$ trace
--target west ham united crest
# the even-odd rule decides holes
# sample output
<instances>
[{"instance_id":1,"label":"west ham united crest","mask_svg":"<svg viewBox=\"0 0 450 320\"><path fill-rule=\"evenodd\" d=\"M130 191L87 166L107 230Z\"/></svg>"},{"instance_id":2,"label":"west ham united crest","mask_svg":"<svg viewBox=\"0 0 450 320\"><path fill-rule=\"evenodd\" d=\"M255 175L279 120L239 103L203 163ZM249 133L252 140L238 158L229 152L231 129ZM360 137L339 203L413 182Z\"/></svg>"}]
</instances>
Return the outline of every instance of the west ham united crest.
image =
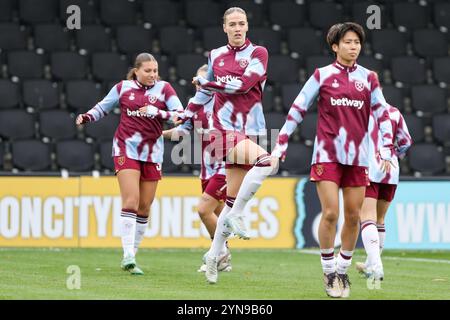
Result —
<instances>
[{"instance_id":1,"label":"west ham united crest","mask_svg":"<svg viewBox=\"0 0 450 320\"><path fill-rule=\"evenodd\" d=\"M248 60L244 59L240 59L238 63L240 64L238 65L242 68L246 68L247 67L249 63Z\"/></svg>"},{"instance_id":2,"label":"west ham united crest","mask_svg":"<svg viewBox=\"0 0 450 320\"><path fill-rule=\"evenodd\" d=\"M121 156L119 157L118 157L117 161L120 166L122 166L125 162L125 156Z\"/></svg>"},{"instance_id":3,"label":"west ham united crest","mask_svg":"<svg viewBox=\"0 0 450 320\"><path fill-rule=\"evenodd\" d=\"M324 170L323 165L319 165L321 164L315 166L315 170L317 175L320 176L322 175Z\"/></svg>"},{"instance_id":4,"label":"west ham united crest","mask_svg":"<svg viewBox=\"0 0 450 320\"><path fill-rule=\"evenodd\" d=\"M359 81L355 81L355 87L358 91L362 92L364 89L364 85L363 83Z\"/></svg>"},{"instance_id":5,"label":"west ham united crest","mask_svg":"<svg viewBox=\"0 0 450 320\"><path fill-rule=\"evenodd\" d=\"M152 104L153 104L157 101L157 97L152 95L149 95L148 97L148 101Z\"/></svg>"}]
</instances>

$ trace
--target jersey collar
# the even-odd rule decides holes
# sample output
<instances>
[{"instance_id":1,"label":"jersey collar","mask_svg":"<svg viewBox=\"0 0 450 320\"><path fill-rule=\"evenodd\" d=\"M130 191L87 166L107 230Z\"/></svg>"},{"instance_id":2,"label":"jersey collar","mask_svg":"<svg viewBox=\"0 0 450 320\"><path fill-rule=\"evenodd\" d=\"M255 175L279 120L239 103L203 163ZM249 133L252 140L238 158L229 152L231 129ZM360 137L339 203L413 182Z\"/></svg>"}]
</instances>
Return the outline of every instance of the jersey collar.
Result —
<instances>
[{"instance_id":1,"label":"jersey collar","mask_svg":"<svg viewBox=\"0 0 450 320\"><path fill-rule=\"evenodd\" d=\"M227 46L228 49L230 50L237 51L241 51L247 48L251 43L249 39L247 38L243 45L239 46L232 46L232 45L228 43Z\"/></svg>"},{"instance_id":2,"label":"jersey collar","mask_svg":"<svg viewBox=\"0 0 450 320\"><path fill-rule=\"evenodd\" d=\"M336 67L341 70L348 72L352 72L356 70L357 66L356 61L351 67L343 65L336 60L333 64Z\"/></svg>"},{"instance_id":3,"label":"jersey collar","mask_svg":"<svg viewBox=\"0 0 450 320\"><path fill-rule=\"evenodd\" d=\"M147 90L151 89L156 83L157 81L157 79L153 85L149 86L144 85L137 80L135 79L134 81L136 85L140 88L145 89L143 90Z\"/></svg>"}]
</instances>

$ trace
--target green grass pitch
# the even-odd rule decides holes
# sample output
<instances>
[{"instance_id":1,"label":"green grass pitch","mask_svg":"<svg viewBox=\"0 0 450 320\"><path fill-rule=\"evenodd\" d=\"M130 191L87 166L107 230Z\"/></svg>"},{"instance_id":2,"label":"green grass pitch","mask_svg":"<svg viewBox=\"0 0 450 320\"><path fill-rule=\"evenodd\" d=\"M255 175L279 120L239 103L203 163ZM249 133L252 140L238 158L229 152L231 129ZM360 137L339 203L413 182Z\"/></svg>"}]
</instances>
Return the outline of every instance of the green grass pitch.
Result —
<instances>
[{"instance_id":1,"label":"green grass pitch","mask_svg":"<svg viewBox=\"0 0 450 320\"><path fill-rule=\"evenodd\" d=\"M215 285L207 284L203 273L197 272L204 250L174 249L141 249L137 256L137 263L145 271L145 276L133 276L120 269L121 249L51 249L29 248L2 248L0 252L0 299L157 299L162 300L215 299L328 299L323 290L321 266L319 256L313 252L294 250L232 250L233 272L219 274L219 282ZM396 251L386 250L383 254L385 277L380 289L368 289L366 281L354 269L355 261L362 261L364 252L360 249L355 254L349 275L352 283L351 299L440 299L450 300L450 251ZM67 279L72 275L66 271L70 265L78 266L80 271L80 289L68 290Z\"/></svg>"}]
</instances>

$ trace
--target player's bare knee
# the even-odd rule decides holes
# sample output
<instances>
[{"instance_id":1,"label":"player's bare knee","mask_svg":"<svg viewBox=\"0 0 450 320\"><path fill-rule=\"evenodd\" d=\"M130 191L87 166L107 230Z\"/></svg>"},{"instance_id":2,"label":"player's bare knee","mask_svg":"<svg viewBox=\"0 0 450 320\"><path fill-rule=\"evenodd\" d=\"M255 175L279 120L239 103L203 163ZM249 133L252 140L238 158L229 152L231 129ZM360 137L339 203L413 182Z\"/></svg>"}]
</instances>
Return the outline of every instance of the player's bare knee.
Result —
<instances>
[{"instance_id":1,"label":"player's bare knee","mask_svg":"<svg viewBox=\"0 0 450 320\"><path fill-rule=\"evenodd\" d=\"M326 208L328 209L324 209L322 213L322 219L327 223L332 224L336 224L338 220L339 214L338 210L337 210L330 208Z\"/></svg>"},{"instance_id":2,"label":"player's bare knee","mask_svg":"<svg viewBox=\"0 0 450 320\"><path fill-rule=\"evenodd\" d=\"M123 200L123 202L122 207L124 208L131 209L137 211L138 211L139 207L139 198L137 197L128 197Z\"/></svg>"},{"instance_id":3,"label":"player's bare knee","mask_svg":"<svg viewBox=\"0 0 450 320\"><path fill-rule=\"evenodd\" d=\"M345 213L345 222L352 225L358 225L360 222L360 210L356 209L354 210L350 210Z\"/></svg>"}]
</instances>

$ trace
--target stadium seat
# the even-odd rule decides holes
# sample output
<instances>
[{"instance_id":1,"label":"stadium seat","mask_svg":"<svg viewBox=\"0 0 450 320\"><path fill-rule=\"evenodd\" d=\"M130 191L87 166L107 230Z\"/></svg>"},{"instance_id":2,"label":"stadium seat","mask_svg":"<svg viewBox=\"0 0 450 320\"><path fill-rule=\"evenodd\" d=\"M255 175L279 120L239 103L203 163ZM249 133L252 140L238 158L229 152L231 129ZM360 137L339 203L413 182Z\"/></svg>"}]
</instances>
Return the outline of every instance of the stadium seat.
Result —
<instances>
[{"instance_id":1,"label":"stadium seat","mask_svg":"<svg viewBox=\"0 0 450 320\"><path fill-rule=\"evenodd\" d=\"M267 72L268 76L267 80L271 83L275 84L284 83L289 83L293 82L298 81L299 75L298 61L288 56L282 55L272 55L268 61L268 65Z\"/></svg>"},{"instance_id":2,"label":"stadium seat","mask_svg":"<svg viewBox=\"0 0 450 320\"><path fill-rule=\"evenodd\" d=\"M424 123L423 118L421 118L415 115L409 114L403 114L404 119L407 126L410 134L414 143L416 143L423 142L425 137L424 130Z\"/></svg>"},{"instance_id":3,"label":"stadium seat","mask_svg":"<svg viewBox=\"0 0 450 320\"><path fill-rule=\"evenodd\" d=\"M100 154L100 163L103 168L113 171L115 170L112 155L112 141L104 141L100 144L99 148Z\"/></svg>"},{"instance_id":4,"label":"stadium seat","mask_svg":"<svg viewBox=\"0 0 450 320\"><path fill-rule=\"evenodd\" d=\"M383 68L383 64L382 60L377 59L371 56L366 56L362 55L358 57L357 63L360 65L370 70L374 71L378 74L382 74Z\"/></svg>"},{"instance_id":5,"label":"stadium seat","mask_svg":"<svg viewBox=\"0 0 450 320\"><path fill-rule=\"evenodd\" d=\"M135 24L137 19L136 14L136 1L112 0L101 0L100 5L100 13L101 19L105 24L110 26L123 25L128 25Z\"/></svg>"},{"instance_id":6,"label":"stadium seat","mask_svg":"<svg viewBox=\"0 0 450 320\"><path fill-rule=\"evenodd\" d=\"M98 22L97 21L98 15L98 1L86 0L59 0L60 16L61 21L66 21L69 16L67 12L67 8L71 5L77 5L80 9L82 16L81 18L82 28L76 32L79 32L84 29L86 25Z\"/></svg>"},{"instance_id":7,"label":"stadium seat","mask_svg":"<svg viewBox=\"0 0 450 320\"><path fill-rule=\"evenodd\" d=\"M143 18L145 22L150 22L153 26L160 27L174 25L178 24L181 16L181 3L177 1L165 0L143 0Z\"/></svg>"},{"instance_id":8,"label":"stadium seat","mask_svg":"<svg viewBox=\"0 0 450 320\"><path fill-rule=\"evenodd\" d=\"M0 1L0 22L7 22L12 20L13 12L15 4L14 6L14 4L15 0L2 0L4 1ZM1 35L1 31L0 33Z\"/></svg>"},{"instance_id":9,"label":"stadium seat","mask_svg":"<svg viewBox=\"0 0 450 320\"><path fill-rule=\"evenodd\" d=\"M203 46L205 50L209 51L216 48L220 47L226 44L227 42L227 36L224 32L222 27L207 27L202 29Z\"/></svg>"},{"instance_id":10,"label":"stadium seat","mask_svg":"<svg viewBox=\"0 0 450 320\"><path fill-rule=\"evenodd\" d=\"M28 106L39 109L50 109L58 107L59 103L59 89L57 83L53 83L48 80L26 80L23 84L23 101L26 107Z\"/></svg>"},{"instance_id":11,"label":"stadium seat","mask_svg":"<svg viewBox=\"0 0 450 320\"><path fill-rule=\"evenodd\" d=\"M413 171L418 172L423 175L435 175L444 172L445 168L445 163L444 154L440 151L436 145L428 143L417 143L412 145L408 152L409 166Z\"/></svg>"},{"instance_id":12,"label":"stadium seat","mask_svg":"<svg viewBox=\"0 0 450 320\"><path fill-rule=\"evenodd\" d=\"M196 76L196 72L199 67L208 62L207 58L201 55L197 54L179 54L176 58L176 71L179 79L186 79L190 84L192 77Z\"/></svg>"},{"instance_id":13,"label":"stadium seat","mask_svg":"<svg viewBox=\"0 0 450 320\"><path fill-rule=\"evenodd\" d=\"M386 66L388 65L389 61L392 57L405 55L407 46L406 35L394 29L383 29L379 30L373 30L371 33L371 37L372 49L375 55L377 55L384 60Z\"/></svg>"},{"instance_id":14,"label":"stadium seat","mask_svg":"<svg viewBox=\"0 0 450 320\"><path fill-rule=\"evenodd\" d=\"M381 10L381 15L380 19L381 27L385 28L390 20L388 11L386 7L377 3L373 1L352 1L351 7L352 19L350 20L362 25L365 29L366 27L367 20L369 16L367 12L367 8L372 5L376 4ZM370 33L366 33L366 37L370 35Z\"/></svg>"},{"instance_id":15,"label":"stadium seat","mask_svg":"<svg viewBox=\"0 0 450 320\"><path fill-rule=\"evenodd\" d=\"M75 34L76 38L76 45L78 49L85 49L88 53L97 52L107 52L111 50L111 37L110 33L106 31L104 27L100 25L83 25L83 29L77 30Z\"/></svg>"},{"instance_id":16,"label":"stadium seat","mask_svg":"<svg viewBox=\"0 0 450 320\"><path fill-rule=\"evenodd\" d=\"M165 173L173 173L178 172L180 167L183 163L179 163L175 164L172 159L172 150L177 144L177 143L169 141L170 140L165 140L164 143L164 150L162 167L162 171Z\"/></svg>"},{"instance_id":17,"label":"stadium seat","mask_svg":"<svg viewBox=\"0 0 450 320\"><path fill-rule=\"evenodd\" d=\"M289 145L286 156L285 162L280 162L280 171L287 171L291 174L308 174L310 171L312 155L312 148L306 146L302 143L291 142Z\"/></svg>"},{"instance_id":18,"label":"stadium seat","mask_svg":"<svg viewBox=\"0 0 450 320\"><path fill-rule=\"evenodd\" d=\"M171 55L175 55L179 53L189 53L193 51L194 47L194 43L193 32L185 27L177 26L169 26L161 28L159 38L162 52Z\"/></svg>"},{"instance_id":19,"label":"stadium seat","mask_svg":"<svg viewBox=\"0 0 450 320\"><path fill-rule=\"evenodd\" d=\"M311 76L312 76L315 70L315 69L323 67L328 65L334 62L334 57L325 55L313 55L308 57L307 56L305 67L306 65L306 73L307 79Z\"/></svg>"},{"instance_id":20,"label":"stadium seat","mask_svg":"<svg viewBox=\"0 0 450 320\"><path fill-rule=\"evenodd\" d=\"M43 49L50 52L57 51L65 51L69 49L70 41L69 32L62 25L58 24L39 24L34 27L34 39L35 47Z\"/></svg>"},{"instance_id":21,"label":"stadium seat","mask_svg":"<svg viewBox=\"0 0 450 320\"><path fill-rule=\"evenodd\" d=\"M393 3L392 14L393 18L393 22L396 27L404 27L408 29L414 29L423 28L427 26L429 14L429 8L425 6L421 6L419 3L413 2L403 2L397 1Z\"/></svg>"},{"instance_id":22,"label":"stadium seat","mask_svg":"<svg viewBox=\"0 0 450 320\"><path fill-rule=\"evenodd\" d=\"M392 76L393 80L407 84L420 84L425 82L426 78L425 65L416 57L396 57L391 59Z\"/></svg>"},{"instance_id":23,"label":"stadium seat","mask_svg":"<svg viewBox=\"0 0 450 320\"><path fill-rule=\"evenodd\" d=\"M215 26L222 21L223 10L220 4L211 0L191 0L185 7L185 15L187 24L193 27L198 27Z\"/></svg>"},{"instance_id":24,"label":"stadium seat","mask_svg":"<svg viewBox=\"0 0 450 320\"><path fill-rule=\"evenodd\" d=\"M305 142L306 140L308 145L313 145L315 139L317 128L317 124L318 114L315 112L307 112L302 122L299 126L299 130L300 136Z\"/></svg>"},{"instance_id":25,"label":"stadium seat","mask_svg":"<svg viewBox=\"0 0 450 320\"><path fill-rule=\"evenodd\" d=\"M21 95L19 91L19 87L18 84L5 79L0 79L0 109L14 108L19 106L21 99Z\"/></svg>"},{"instance_id":26,"label":"stadium seat","mask_svg":"<svg viewBox=\"0 0 450 320\"><path fill-rule=\"evenodd\" d=\"M269 3L269 16L271 24L281 26L282 28L286 28L299 27L305 25L305 19L306 9L305 5L301 4L291 1L274 1Z\"/></svg>"},{"instance_id":27,"label":"stadium seat","mask_svg":"<svg viewBox=\"0 0 450 320\"><path fill-rule=\"evenodd\" d=\"M232 0L227 2L226 8L235 7L239 7L245 10L247 15L248 22L250 27L251 28L262 25L265 20L264 10L264 6L260 3L258 3L253 0Z\"/></svg>"},{"instance_id":28,"label":"stadium seat","mask_svg":"<svg viewBox=\"0 0 450 320\"><path fill-rule=\"evenodd\" d=\"M324 43L323 34L311 28L289 28L287 36L287 41L290 52L295 52L299 54L301 58L303 64L307 57L311 55L319 55L323 52L324 48Z\"/></svg>"},{"instance_id":29,"label":"stadium seat","mask_svg":"<svg viewBox=\"0 0 450 320\"><path fill-rule=\"evenodd\" d=\"M89 80L76 80L72 81L68 81L66 84L66 101L70 109L77 110L77 113L82 113L87 111L93 107L98 102L102 99L102 90L101 85Z\"/></svg>"},{"instance_id":30,"label":"stadium seat","mask_svg":"<svg viewBox=\"0 0 450 320\"><path fill-rule=\"evenodd\" d=\"M19 5L19 14L20 20L30 24L50 22L56 21L58 16L57 12L58 8L58 4L56 0L42 0L38 1L32 0L20 0Z\"/></svg>"},{"instance_id":31,"label":"stadium seat","mask_svg":"<svg viewBox=\"0 0 450 320\"><path fill-rule=\"evenodd\" d=\"M268 51L269 55L276 54L280 53L281 48L281 34L278 32L268 28L262 27L256 27L250 29L247 35L251 42L257 45L264 46Z\"/></svg>"},{"instance_id":32,"label":"stadium seat","mask_svg":"<svg viewBox=\"0 0 450 320\"><path fill-rule=\"evenodd\" d=\"M5 153L4 149L4 145L0 140L0 170L4 169L3 168L4 160L4 153Z\"/></svg>"},{"instance_id":33,"label":"stadium seat","mask_svg":"<svg viewBox=\"0 0 450 320\"><path fill-rule=\"evenodd\" d=\"M433 74L436 81L446 84L450 83L450 57L438 57L440 58L435 58L433 61Z\"/></svg>"},{"instance_id":34,"label":"stadium seat","mask_svg":"<svg viewBox=\"0 0 450 320\"><path fill-rule=\"evenodd\" d=\"M35 129L34 116L24 110L4 110L0 112L0 137L12 140L18 139L22 139L33 138L35 134Z\"/></svg>"},{"instance_id":35,"label":"stadium seat","mask_svg":"<svg viewBox=\"0 0 450 320\"><path fill-rule=\"evenodd\" d=\"M446 90L434 85L417 85L412 87L411 105L414 110L422 112L426 115L431 115L434 113L444 112L447 108L447 103Z\"/></svg>"},{"instance_id":36,"label":"stadium seat","mask_svg":"<svg viewBox=\"0 0 450 320\"><path fill-rule=\"evenodd\" d=\"M437 30L433 29L422 29L413 31L413 46L416 53L420 56L425 57L429 57L444 56L448 54L448 41L443 33Z\"/></svg>"},{"instance_id":37,"label":"stadium seat","mask_svg":"<svg viewBox=\"0 0 450 320\"><path fill-rule=\"evenodd\" d=\"M264 115L265 117L267 133L267 139L270 145L271 141L275 142L279 132L283 126L286 120L287 113L273 112L268 112Z\"/></svg>"},{"instance_id":38,"label":"stadium seat","mask_svg":"<svg viewBox=\"0 0 450 320\"><path fill-rule=\"evenodd\" d=\"M117 29L117 44L119 51L124 52L122 53L152 52L152 44L153 38L151 29L146 29L142 26L128 25L126 26L119 26Z\"/></svg>"},{"instance_id":39,"label":"stadium seat","mask_svg":"<svg viewBox=\"0 0 450 320\"><path fill-rule=\"evenodd\" d=\"M94 77L99 80L104 81L119 81L125 79L129 68L128 62L126 58L119 55L119 54L111 52L104 52L102 53L94 53L92 56L92 72ZM114 68L110 67L114 65Z\"/></svg>"},{"instance_id":40,"label":"stadium seat","mask_svg":"<svg viewBox=\"0 0 450 320\"><path fill-rule=\"evenodd\" d=\"M404 110L404 95L401 89L396 87L392 85L383 85L382 87L382 91L386 101L391 105L394 106L401 111Z\"/></svg>"},{"instance_id":41,"label":"stadium seat","mask_svg":"<svg viewBox=\"0 0 450 320\"><path fill-rule=\"evenodd\" d=\"M339 22L343 21L342 7L338 4L334 2L319 1L309 2L309 19L310 23L313 27L327 31L331 26Z\"/></svg>"},{"instance_id":42,"label":"stadium seat","mask_svg":"<svg viewBox=\"0 0 450 320\"><path fill-rule=\"evenodd\" d=\"M297 82L293 83L283 84L281 87L281 93L283 109L285 110L285 113L287 113L291 107L294 101L300 92L301 88L302 89L303 85Z\"/></svg>"},{"instance_id":43,"label":"stadium seat","mask_svg":"<svg viewBox=\"0 0 450 320\"><path fill-rule=\"evenodd\" d=\"M448 31L450 28L450 3L442 1L440 2L436 2L434 5L434 22L437 27L445 27Z\"/></svg>"},{"instance_id":44,"label":"stadium seat","mask_svg":"<svg viewBox=\"0 0 450 320\"><path fill-rule=\"evenodd\" d=\"M87 72L87 64L86 57L79 54L75 52L55 52L51 54L51 72L53 77L58 80L66 80L85 79Z\"/></svg>"},{"instance_id":45,"label":"stadium seat","mask_svg":"<svg viewBox=\"0 0 450 320\"><path fill-rule=\"evenodd\" d=\"M432 121L433 137L438 141L443 144L448 145L450 145L450 114L446 113L448 114L435 114L433 117Z\"/></svg>"},{"instance_id":46,"label":"stadium seat","mask_svg":"<svg viewBox=\"0 0 450 320\"><path fill-rule=\"evenodd\" d=\"M11 76L16 76L20 79L24 79L43 78L44 66L43 56L33 52L27 51L12 51L8 53L8 71Z\"/></svg>"},{"instance_id":47,"label":"stadium seat","mask_svg":"<svg viewBox=\"0 0 450 320\"><path fill-rule=\"evenodd\" d=\"M82 141L78 140L68 140L64 141L61 141L56 144L56 162L58 166L62 169L66 169L70 171L79 171L77 172L88 171L94 169L94 151L92 145Z\"/></svg>"},{"instance_id":48,"label":"stadium seat","mask_svg":"<svg viewBox=\"0 0 450 320\"><path fill-rule=\"evenodd\" d=\"M75 137L77 131L75 123L75 118L70 115L67 111L63 110L48 110L40 112L39 116L40 120L39 123L40 123L39 130L42 137L46 137L54 140L71 139Z\"/></svg>"},{"instance_id":49,"label":"stadium seat","mask_svg":"<svg viewBox=\"0 0 450 320\"><path fill-rule=\"evenodd\" d=\"M13 167L20 170L29 171L42 171L51 169L51 150L50 145L38 140L23 140L19 141L12 142L12 163Z\"/></svg>"},{"instance_id":50,"label":"stadium seat","mask_svg":"<svg viewBox=\"0 0 450 320\"><path fill-rule=\"evenodd\" d=\"M97 141L101 141L105 140L112 141L115 132L119 124L120 119L120 115L115 114L111 113L106 116L98 121L94 123L88 123L84 125L84 131L86 135L97 140Z\"/></svg>"},{"instance_id":51,"label":"stadium seat","mask_svg":"<svg viewBox=\"0 0 450 320\"><path fill-rule=\"evenodd\" d=\"M274 99L274 91L272 86L266 84L264 88L263 95L262 106L263 104L263 111L265 112L269 112L273 111Z\"/></svg>"},{"instance_id":52,"label":"stadium seat","mask_svg":"<svg viewBox=\"0 0 450 320\"><path fill-rule=\"evenodd\" d=\"M0 23L0 48L5 51L16 50L21 50L26 49L27 45L27 33L24 27L19 26L18 24L12 23Z\"/></svg>"}]
</instances>

